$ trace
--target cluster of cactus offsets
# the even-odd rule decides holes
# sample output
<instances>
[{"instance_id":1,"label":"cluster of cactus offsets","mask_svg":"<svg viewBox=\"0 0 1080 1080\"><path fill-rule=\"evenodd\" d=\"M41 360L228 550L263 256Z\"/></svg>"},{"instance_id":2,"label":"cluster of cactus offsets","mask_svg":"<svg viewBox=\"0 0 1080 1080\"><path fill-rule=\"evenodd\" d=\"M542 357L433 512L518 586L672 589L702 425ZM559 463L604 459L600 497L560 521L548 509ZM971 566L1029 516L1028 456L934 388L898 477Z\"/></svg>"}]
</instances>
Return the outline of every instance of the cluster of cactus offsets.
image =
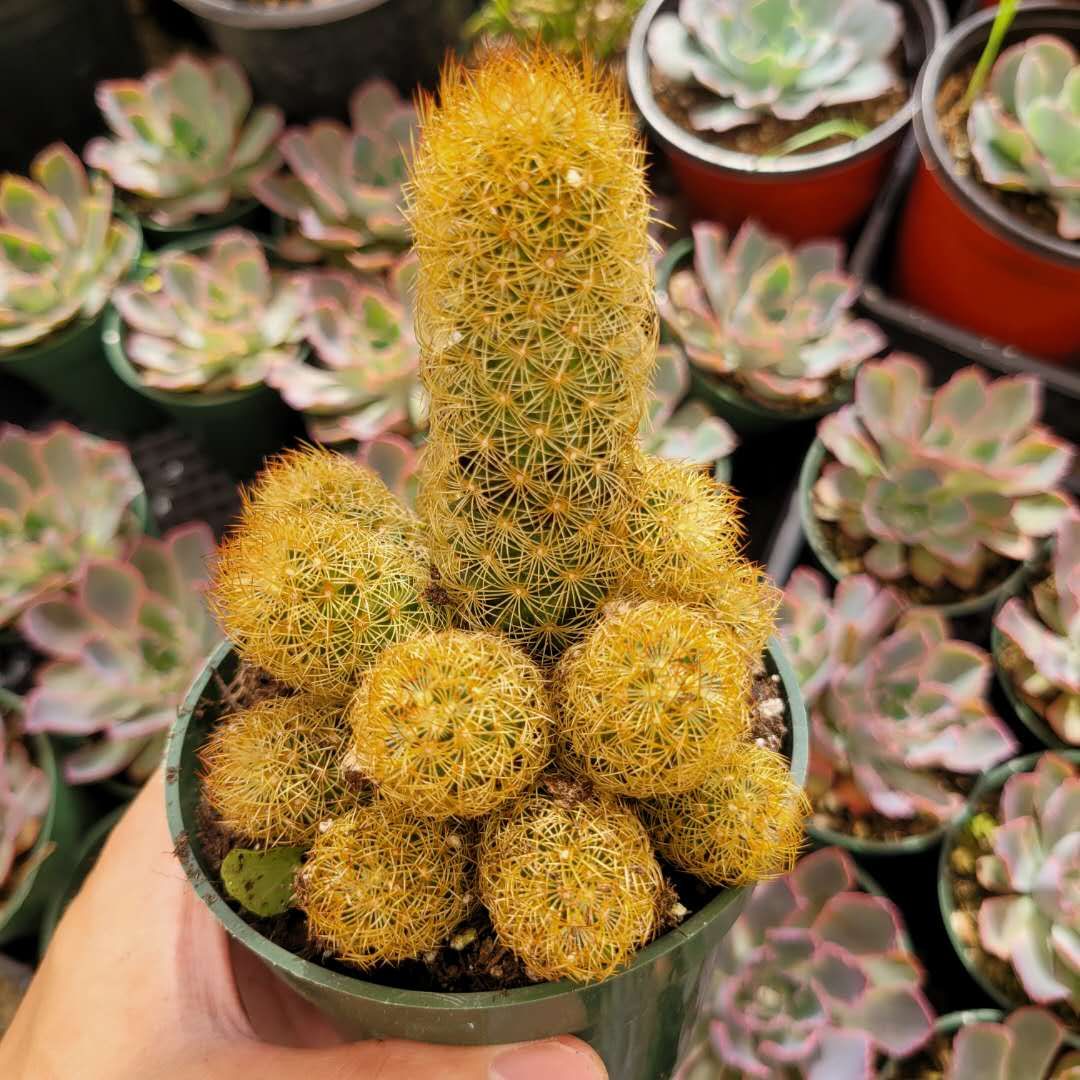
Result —
<instances>
[{"instance_id":1,"label":"cluster of cactus offsets","mask_svg":"<svg viewBox=\"0 0 1080 1080\"><path fill-rule=\"evenodd\" d=\"M969 142L982 179L993 187L1047 196L1058 212L1058 233L1067 240L1080 239L1080 166L1075 149L1080 142L1080 60L1074 46L1059 36L1039 34L1004 51L995 65L986 91L972 104L968 121Z\"/></svg>"},{"instance_id":2,"label":"cluster of cactus offsets","mask_svg":"<svg viewBox=\"0 0 1080 1080\"><path fill-rule=\"evenodd\" d=\"M965 591L977 587L993 557L1024 561L1038 553L1042 539L1053 534L1070 503L1057 487L1070 468L1074 450L1037 422L1041 405L1040 383L1032 376L1012 376L991 380L977 367L964 368L939 389L930 388L927 367L914 357L896 354L884 360L864 363L856 377L854 402L820 422L817 435L835 460L826 463L812 493L813 512L821 521L834 523L848 539L867 548L860 558L864 568L880 580L897 581L906 577L932 589L948 582Z\"/></svg>"},{"instance_id":3,"label":"cluster of cactus offsets","mask_svg":"<svg viewBox=\"0 0 1080 1080\"><path fill-rule=\"evenodd\" d=\"M304 298L299 276L272 272L259 240L246 230L234 229L215 234L203 255L187 251L163 252L155 271L146 281L121 286L112 298L129 331L124 348L147 385L169 390L211 393L223 390L244 390L260 384L277 363L298 361L304 330Z\"/></svg>"},{"instance_id":4,"label":"cluster of cactus offsets","mask_svg":"<svg viewBox=\"0 0 1080 1080\"><path fill-rule=\"evenodd\" d=\"M933 609L907 609L896 591L882 587L866 574L842 579L830 603L823 578L816 571L799 567L788 582L781 611L781 632L796 670L811 719L811 782L858 814L872 810L892 819L910 819L921 813L946 822L963 808L963 796L941 781L940 770L975 775L1013 755L1017 745L1007 726L991 711L986 697L992 672L990 657L977 646L949 638L948 622Z\"/></svg>"},{"instance_id":5,"label":"cluster of cactus offsets","mask_svg":"<svg viewBox=\"0 0 1080 1080\"><path fill-rule=\"evenodd\" d=\"M135 499L144 493L142 483L124 447L84 433L62 422L40 432L27 432L11 424L0 429L0 626L6 625L39 596L69 583L87 561L121 554L141 528L131 508Z\"/></svg>"},{"instance_id":6,"label":"cluster of cactus offsets","mask_svg":"<svg viewBox=\"0 0 1080 1080\"><path fill-rule=\"evenodd\" d=\"M204 523L190 523L176 528L161 539L142 535L124 559L95 560L87 564L70 589L40 598L24 613L18 625L24 638L50 660L36 670L34 686L25 699L25 729L81 739L84 743L65 757L62 770L68 783L91 783L122 772L140 784L159 763L167 731L190 684L222 635L208 610L205 594L215 538Z\"/></svg>"},{"instance_id":7,"label":"cluster of cactus offsets","mask_svg":"<svg viewBox=\"0 0 1080 1080\"><path fill-rule=\"evenodd\" d=\"M34 343L75 319L91 319L103 309L114 287L135 261L140 243L137 230L126 222L113 217L113 187L104 176L88 178L82 164L66 145L57 143L41 151L32 161L29 179L8 173L0 182L0 354Z\"/></svg>"},{"instance_id":8,"label":"cluster of cactus offsets","mask_svg":"<svg viewBox=\"0 0 1080 1080\"><path fill-rule=\"evenodd\" d=\"M1002 1022L976 1022L964 1024L953 1039L950 1064L943 1080L986 1080L990 1077L1006 1080L1078 1080L1080 1076L1080 1051L1072 1050L1062 1054L1063 1027L1050 1012L1031 1006L1017 1009Z\"/></svg>"},{"instance_id":9,"label":"cluster of cactus offsets","mask_svg":"<svg viewBox=\"0 0 1080 1080\"><path fill-rule=\"evenodd\" d=\"M411 325L409 283L415 271L415 261L406 256L390 269L384 285L373 279L361 280L346 272L311 273L304 284L306 336L314 351L318 365L300 356L279 360L267 374L266 382L278 389L287 404L304 414L310 438L325 445L350 440L365 443L393 430L409 433L422 427L423 404L418 377L419 351Z\"/></svg>"},{"instance_id":10,"label":"cluster of cactus offsets","mask_svg":"<svg viewBox=\"0 0 1080 1080\"><path fill-rule=\"evenodd\" d=\"M234 61L220 57L204 62L185 54L141 80L108 80L98 85L95 98L113 137L96 137L85 147L85 162L105 173L120 188L134 195L137 208L158 226L184 225L199 216L222 212L236 199L249 199L254 181L278 168L281 158L275 145L285 121L279 108L265 105L252 109L252 90L242 70Z\"/></svg>"},{"instance_id":11,"label":"cluster of cactus offsets","mask_svg":"<svg viewBox=\"0 0 1080 1080\"><path fill-rule=\"evenodd\" d=\"M1080 777L1075 766L1057 754L1044 753L1033 771L1010 776L1002 790L996 816L999 822L990 837L992 853L978 857L975 873L981 886L994 895L983 900L977 913L980 944L988 953L1009 963L1027 995L1039 1004L1066 1003L1074 1010L1080 1008L1080 906L1077 901L1077 882L1080 877Z\"/></svg>"},{"instance_id":12,"label":"cluster of cactus offsets","mask_svg":"<svg viewBox=\"0 0 1080 1080\"><path fill-rule=\"evenodd\" d=\"M701 371L733 378L752 396L768 402L805 403L822 401L852 378L859 364L881 350L886 338L872 322L852 319L850 309L858 293L858 283L843 271L843 246L833 241L810 242L793 249L749 221L728 245L728 233L720 226L704 222L694 225L694 269L675 271L665 292L658 296L658 309L666 325L678 336L692 361Z\"/></svg>"},{"instance_id":13,"label":"cluster of cactus offsets","mask_svg":"<svg viewBox=\"0 0 1080 1080\"><path fill-rule=\"evenodd\" d=\"M14 730L14 716L8 714L0 700L0 750L0 895L5 894L16 859L30 851L38 837L42 820L48 811L51 794L50 783L45 773L33 763L26 745Z\"/></svg>"},{"instance_id":14,"label":"cluster of cactus offsets","mask_svg":"<svg viewBox=\"0 0 1080 1080\"><path fill-rule=\"evenodd\" d=\"M288 169L281 174L263 175L253 185L253 192L267 207L296 226L281 240L280 249L284 256L298 262L315 262L327 256L336 257L365 272L389 267L409 245L408 229L399 207L416 121L414 107L400 99L391 85L382 80L373 80L358 88L350 100L351 130L333 120L320 120L306 128L288 128L278 143Z\"/></svg>"},{"instance_id":15,"label":"cluster of cactus offsets","mask_svg":"<svg viewBox=\"0 0 1080 1080\"><path fill-rule=\"evenodd\" d=\"M689 122L697 130L724 131L771 116L783 120L802 120L819 107L872 100L901 85L900 76L890 58L902 39L903 17L899 6L886 0L846 0L840 3L823 3L818 0L680 0L678 14L662 13L651 24L647 45L650 61L663 76L678 84L692 83L717 95L718 101L692 109Z\"/></svg>"},{"instance_id":16,"label":"cluster of cactus offsets","mask_svg":"<svg viewBox=\"0 0 1080 1080\"><path fill-rule=\"evenodd\" d=\"M1025 701L1046 720L1058 736L1068 745L1080 745L1080 511L1073 508L1063 521L1056 536L1051 576L1036 584L1030 592L1033 612L1020 597L1010 598L995 617L994 626L1013 643L1022 655L1019 669L1007 672Z\"/></svg>"}]
</instances>

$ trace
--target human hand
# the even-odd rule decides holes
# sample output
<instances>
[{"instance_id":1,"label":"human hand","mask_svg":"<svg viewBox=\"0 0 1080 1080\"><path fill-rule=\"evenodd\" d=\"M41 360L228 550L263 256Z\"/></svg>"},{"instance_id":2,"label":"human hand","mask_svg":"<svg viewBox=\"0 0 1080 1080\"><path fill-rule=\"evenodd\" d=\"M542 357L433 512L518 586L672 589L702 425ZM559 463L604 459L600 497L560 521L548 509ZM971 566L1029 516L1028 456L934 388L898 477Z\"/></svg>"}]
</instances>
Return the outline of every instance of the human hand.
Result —
<instances>
[{"instance_id":1,"label":"human hand","mask_svg":"<svg viewBox=\"0 0 1080 1080\"><path fill-rule=\"evenodd\" d=\"M343 1042L321 1016L229 938L191 888L173 853L164 813L163 781L160 770L146 785L112 833L95 868L65 914L12 1025L0 1045L0 1076L7 1080L294 1080L552 1080L604 1080L606 1073L596 1054L579 1041L570 1037L506 1047L457 1048L398 1041Z\"/></svg>"}]
</instances>

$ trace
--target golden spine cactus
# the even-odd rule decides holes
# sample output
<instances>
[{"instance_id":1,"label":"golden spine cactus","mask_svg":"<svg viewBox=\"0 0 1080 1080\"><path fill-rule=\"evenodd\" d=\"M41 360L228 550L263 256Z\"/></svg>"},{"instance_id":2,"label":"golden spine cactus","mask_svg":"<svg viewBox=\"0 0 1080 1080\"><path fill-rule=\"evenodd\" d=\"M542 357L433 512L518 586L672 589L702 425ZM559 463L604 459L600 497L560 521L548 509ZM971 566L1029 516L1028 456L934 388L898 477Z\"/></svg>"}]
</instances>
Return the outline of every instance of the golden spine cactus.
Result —
<instances>
[{"instance_id":1,"label":"golden spine cactus","mask_svg":"<svg viewBox=\"0 0 1080 1080\"><path fill-rule=\"evenodd\" d=\"M461 838L445 825L400 811L384 800L377 799L338 818L317 837L297 878L297 903L307 916L310 936L328 953L361 969L411 959L438 947L468 912L472 902L468 885L469 857Z\"/></svg>"},{"instance_id":2,"label":"golden spine cactus","mask_svg":"<svg viewBox=\"0 0 1080 1080\"><path fill-rule=\"evenodd\" d=\"M540 671L524 653L494 635L450 630L424 635L386 649L368 674L348 711L353 733L352 761L388 798L405 803L414 813L435 818L480 816L528 786L548 761L554 724Z\"/></svg>"},{"instance_id":3,"label":"golden spine cactus","mask_svg":"<svg viewBox=\"0 0 1080 1080\"><path fill-rule=\"evenodd\" d=\"M603 979L617 972L657 931L665 888L647 833L635 815L617 799L603 794L562 797L539 790L491 816L485 823L478 858L479 891L500 941L523 959L532 977L545 980L571 979L582 982Z\"/></svg>"},{"instance_id":4,"label":"golden spine cactus","mask_svg":"<svg viewBox=\"0 0 1080 1080\"><path fill-rule=\"evenodd\" d=\"M604 790L637 798L685 791L705 781L717 757L748 733L752 663L732 632L716 626L708 612L669 602L648 601L637 604L615 604L585 640L566 652L555 675L561 734L566 744L568 766Z\"/></svg>"},{"instance_id":5,"label":"golden spine cactus","mask_svg":"<svg viewBox=\"0 0 1080 1080\"><path fill-rule=\"evenodd\" d=\"M430 435L422 466L419 504L442 583L469 629L497 629L549 660L588 626L618 577L617 527L629 504L628 468L656 346L643 148L623 96L610 76L547 53L498 50L472 71L451 64L444 73L437 107L431 98L421 105L421 136L406 197L419 261L417 312L423 382L430 395Z\"/></svg>"},{"instance_id":6,"label":"golden spine cactus","mask_svg":"<svg viewBox=\"0 0 1080 1080\"><path fill-rule=\"evenodd\" d=\"M750 742L728 748L714 763L714 771L702 785L686 793L647 800L640 804L641 813L658 852L674 865L712 885L746 885L789 872L793 868L803 840L803 824L811 809L808 798L792 779L787 761L779 754Z\"/></svg>"},{"instance_id":7,"label":"golden spine cactus","mask_svg":"<svg viewBox=\"0 0 1080 1080\"><path fill-rule=\"evenodd\" d=\"M383 533L366 531L343 515L292 508L255 513L240 523L221 546L211 595L216 612L240 655L288 685L340 698L348 697L362 674L388 645L441 625L443 612L427 598L429 572L412 548Z\"/></svg>"},{"instance_id":8,"label":"golden spine cactus","mask_svg":"<svg viewBox=\"0 0 1080 1080\"><path fill-rule=\"evenodd\" d=\"M341 764L351 735L339 705L304 694L268 699L225 718L216 726L201 750L203 796L227 828L246 839L267 845L310 843L316 837L320 824L338 812L347 792Z\"/></svg>"}]
</instances>

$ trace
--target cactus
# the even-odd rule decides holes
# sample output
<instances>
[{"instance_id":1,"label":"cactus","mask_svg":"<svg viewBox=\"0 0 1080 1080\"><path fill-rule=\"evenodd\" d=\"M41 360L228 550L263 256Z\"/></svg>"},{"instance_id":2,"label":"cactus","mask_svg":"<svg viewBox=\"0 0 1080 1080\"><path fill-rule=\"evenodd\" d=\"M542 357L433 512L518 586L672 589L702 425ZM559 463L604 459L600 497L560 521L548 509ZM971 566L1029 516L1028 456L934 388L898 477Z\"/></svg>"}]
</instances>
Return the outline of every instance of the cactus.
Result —
<instances>
[{"instance_id":1,"label":"cactus","mask_svg":"<svg viewBox=\"0 0 1080 1080\"><path fill-rule=\"evenodd\" d=\"M1013 1080L1076 1080L1080 1073L1080 1052L1071 1051L1058 1061L1064 1029L1048 1011L1033 1007L1025 1007L1015 1011L1001 1023L987 1022L965 1023L957 1033L952 1042L950 1063L944 1080L985 1080L989 1077Z\"/></svg>"},{"instance_id":2,"label":"cactus","mask_svg":"<svg viewBox=\"0 0 1080 1080\"><path fill-rule=\"evenodd\" d=\"M479 891L500 941L522 958L533 978L548 980L569 979L582 982L604 979L619 969L657 930L664 891L662 876L644 829L633 813L616 799L603 795L588 796L565 784L552 791L541 789L488 818L484 825L478 857Z\"/></svg>"},{"instance_id":3,"label":"cactus","mask_svg":"<svg viewBox=\"0 0 1080 1080\"><path fill-rule=\"evenodd\" d=\"M82 164L66 145L57 142L38 153L30 166L30 179L10 174L0 179L0 354L34 344L76 319L91 320L102 310L118 281L127 273L138 254L140 239L136 229L113 215L113 187L103 176L88 179Z\"/></svg>"},{"instance_id":4,"label":"cactus","mask_svg":"<svg viewBox=\"0 0 1080 1080\"><path fill-rule=\"evenodd\" d=\"M1074 507L1062 522L1056 537L1052 577L1036 584L1031 591L1034 613L1017 597L1010 598L995 617L994 626L1015 644L1021 658L1018 674L1010 675L1025 701L1048 722L1058 736L1067 744L1080 746L1080 512Z\"/></svg>"},{"instance_id":5,"label":"cactus","mask_svg":"<svg viewBox=\"0 0 1080 1080\"><path fill-rule=\"evenodd\" d=\"M426 818L476 817L487 813L528 786L548 762L554 724L540 672L524 654L494 635L450 630L416 637L384 650L350 705L349 718L353 730L352 761L382 794Z\"/></svg>"},{"instance_id":6,"label":"cactus","mask_svg":"<svg viewBox=\"0 0 1080 1080\"><path fill-rule=\"evenodd\" d=\"M890 58L902 38L903 19L900 7L885 0L849 0L839 4L802 0L749 0L735 4L724 0L680 0L678 14L661 14L654 19L647 38L648 57L661 75L678 84L692 83L717 97L689 113L693 129L721 132L771 116L784 120L803 120L819 107L872 100L903 84Z\"/></svg>"},{"instance_id":7,"label":"cactus","mask_svg":"<svg viewBox=\"0 0 1080 1080\"><path fill-rule=\"evenodd\" d=\"M1058 232L1065 240L1080 240L1080 161L1075 150L1080 143L1080 64L1075 47L1059 36L1038 34L1004 51L995 64L987 90L972 104L968 119L968 138L981 178L990 186L1047 197L1058 211Z\"/></svg>"},{"instance_id":8,"label":"cactus","mask_svg":"<svg viewBox=\"0 0 1080 1080\"><path fill-rule=\"evenodd\" d=\"M950 583L967 592L976 588L994 557L1026 561L1038 552L1041 539L1053 533L1070 503L1055 487L1068 472L1074 450L1037 423L1041 397L1040 383L1031 375L989 379L976 366L963 369L937 390L929 389L926 365L912 357L896 354L884 360L865 363L856 376L855 401L820 422L818 436L836 460L827 463L812 490L812 510L821 521L834 522L847 537L867 548L861 557L864 568L880 580L897 581L907 576L931 589Z\"/></svg>"},{"instance_id":9,"label":"cactus","mask_svg":"<svg viewBox=\"0 0 1080 1080\"><path fill-rule=\"evenodd\" d=\"M716 627L707 613L664 601L648 601L635 605L614 605L586 639L563 654L555 679L562 737L566 744L568 768L579 771L601 790L637 798L683 792L706 783L717 759L748 733L751 664L734 635Z\"/></svg>"},{"instance_id":10,"label":"cactus","mask_svg":"<svg viewBox=\"0 0 1080 1080\"><path fill-rule=\"evenodd\" d=\"M225 828L247 840L270 846L310 844L317 836L322 825L336 815L345 801L346 785L342 762L350 737L340 704L306 694L268 698L223 719L200 750L203 795L208 806L216 812Z\"/></svg>"},{"instance_id":11,"label":"cactus","mask_svg":"<svg viewBox=\"0 0 1080 1080\"><path fill-rule=\"evenodd\" d=\"M312 262L324 257L342 260L363 271L387 268L408 245L408 231L399 207L416 120L414 107L400 100L388 82L374 78L356 90L349 101L352 129L332 120L320 120L305 128L289 128L278 144L288 169L280 174L264 174L253 185L254 194L269 208L296 226L281 240L281 254L296 262Z\"/></svg>"},{"instance_id":12,"label":"cactus","mask_svg":"<svg viewBox=\"0 0 1080 1080\"><path fill-rule=\"evenodd\" d=\"M162 252L156 271L148 280L119 287L113 299L128 329L125 350L147 385L169 390L211 392L246 389L259 385L277 362L298 362L303 334L303 298L297 276L272 272L257 237L245 230L235 229L215 234L202 255L187 251Z\"/></svg>"},{"instance_id":13,"label":"cactus","mask_svg":"<svg viewBox=\"0 0 1080 1080\"><path fill-rule=\"evenodd\" d=\"M812 741L812 770L819 784L858 815L870 810L900 821L924 814L944 823L961 811L964 797L943 783L937 770L975 775L1009 757L1018 745L1005 724L992 712L986 698L991 675L990 657L978 646L950 638L947 620L930 609L907 609L896 591L881 587L866 574L843 578L830 605L821 575L801 567L791 575L781 612L781 633L794 664L810 714Z\"/></svg>"},{"instance_id":14,"label":"cactus","mask_svg":"<svg viewBox=\"0 0 1080 1080\"><path fill-rule=\"evenodd\" d=\"M309 931L316 944L337 958L362 970L381 964L411 959L437 947L468 913L473 901L468 889L468 854L460 836L447 825L416 817L377 800L338 817L316 839L295 884L298 905L307 916Z\"/></svg>"},{"instance_id":15,"label":"cactus","mask_svg":"<svg viewBox=\"0 0 1080 1080\"><path fill-rule=\"evenodd\" d=\"M40 432L31 433L9 424L0 429L0 627L10 622L40 595L69 584L88 560L121 554L140 528L132 509L132 503L144 490L125 447L84 433L60 422Z\"/></svg>"},{"instance_id":16,"label":"cactus","mask_svg":"<svg viewBox=\"0 0 1080 1080\"><path fill-rule=\"evenodd\" d=\"M210 559L214 550L214 536L204 523L187 523L158 539L142 535L126 558L90 561L69 590L39 598L23 615L18 626L26 640L50 660L36 671L35 684L26 699L26 730L81 738L84 744L64 757L64 779L73 784L96 782L119 773L140 784L159 763L167 732L191 683L222 636L204 601Z\"/></svg>"},{"instance_id":17,"label":"cactus","mask_svg":"<svg viewBox=\"0 0 1080 1080\"><path fill-rule=\"evenodd\" d=\"M248 198L257 179L276 170L281 160L275 144L284 124L282 112L275 106L252 107L251 88L240 66L222 56L205 63L185 53L141 80L121 79L102 82L96 90L96 101L114 138L97 137L85 147L86 163L105 172L118 187L133 194L137 208L159 226L185 225L199 216L223 212L233 200Z\"/></svg>"},{"instance_id":18,"label":"cactus","mask_svg":"<svg viewBox=\"0 0 1080 1080\"><path fill-rule=\"evenodd\" d=\"M277 847L266 851L232 848L221 864L221 877L227 893L248 911L260 918L283 914L292 905L294 880L300 865L303 849L299 847Z\"/></svg>"},{"instance_id":19,"label":"cactus","mask_svg":"<svg viewBox=\"0 0 1080 1080\"><path fill-rule=\"evenodd\" d=\"M13 877L25 862L39 835L43 820L49 808L51 797L50 783L44 771L33 763L28 748L15 730L14 718L5 707L0 713L0 896L7 895L13 887ZM15 860L23 860L18 868Z\"/></svg>"},{"instance_id":20,"label":"cactus","mask_svg":"<svg viewBox=\"0 0 1080 1080\"><path fill-rule=\"evenodd\" d=\"M362 444L393 430L415 431L423 426L423 406L418 379L419 350L412 329L408 284L415 262L404 258L389 271L385 288L374 281L360 281L346 272L311 274L304 289L306 335L318 361L317 365L298 355L276 361L265 380L276 388L289 406L304 413L310 438L325 445L354 439Z\"/></svg>"},{"instance_id":21,"label":"cactus","mask_svg":"<svg viewBox=\"0 0 1080 1080\"><path fill-rule=\"evenodd\" d=\"M543 52L528 55L496 50L478 70L446 69L438 109L430 98L421 107L421 140L407 194L419 265L417 321L424 384L430 395L430 437L421 466L420 511L431 532L434 564L464 626L497 629L549 660L584 632L618 577L619 549L614 530L630 499L628 456L641 420L656 334L649 272L644 154L627 107L608 77Z\"/></svg>"},{"instance_id":22,"label":"cactus","mask_svg":"<svg viewBox=\"0 0 1080 1080\"><path fill-rule=\"evenodd\" d=\"M665 292L658 295L658 307L665 325L680 339L692 362L701 370L730 379L751 397L770 405L795 406L831 400L852 378L859 363L881 350L886 338L872 322L852 319L849 311L859 292L858 282L843 271L843 246L830 240L805 243L793 249L752 222L747 222L728 247L726 230L715 224L699 223L694 226L694 269L674 272Z\"/></svg>"},{"instance_id":23,"label":"cactus","mask_svg":"<svg viewBox=\"0 0 1080 1080\"><path fill-rule=\"evenodd\" d=\"M978 883L993 896L983 899L978 912L979 940L985 952L1009 963L1028 997L1040 1004L1066 1002L1074 1010L1080 1008L1080 969L1077 943L1080 939L1080 912L1077 905L1076 884L1080 871L1080 777L1075 766L1058 755L1045 752L1031 772L1013 774L1005 783L998 805L999 823L990 836L992 852L976 859Z\"/></svg>"}]
</instances>

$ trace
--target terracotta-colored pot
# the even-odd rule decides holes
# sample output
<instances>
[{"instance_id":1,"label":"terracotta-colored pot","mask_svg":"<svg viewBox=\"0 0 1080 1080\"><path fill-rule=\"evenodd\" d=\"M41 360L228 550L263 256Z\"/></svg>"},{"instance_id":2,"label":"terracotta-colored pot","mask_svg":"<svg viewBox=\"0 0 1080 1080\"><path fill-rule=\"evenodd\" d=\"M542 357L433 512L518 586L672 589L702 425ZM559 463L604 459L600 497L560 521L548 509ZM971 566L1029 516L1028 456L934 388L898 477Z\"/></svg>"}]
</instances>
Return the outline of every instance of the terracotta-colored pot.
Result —
<instances>
[{"instance_id":1,"label":"terracotta-colored pot","mask_svg":"<svg viewBox=\"0 0 1080 1080\"><path fill-rule=\"evenodd\" d=\"M736 152L708 143L680 127L661 110L652 93L646 43L649 26L659 13L676 9L677 0L648 0L636 19L627 54L627 76L631 95L653 138L662 146L682 191L697 217L720 222L733 229L750 218L794 241L846 234L860 221L874 199L915 109L915 93L901 110L869 134L846 145L806 153L765 157ZM906 22L905 49L909 70L916 71L949 25L940 0L902 0Z\"/></svg>"},{"instance_id":2,"label":"terracotta-colored pot","mask_svg":"<svg viewBox=\"0 0 1080 1080\"><path fill-rule=\"evenodd\" d=\"M949 74L976 60L982 50L995 12L986 10L961 23L940 44L925 66L919 85L920 106L914 124L922 156L898 229L894 287L903 299L966 329L1056 362L1066 362L1080 353L1080 244L1037 230L1006 210L971 176L956 176L934 104L940 87ZM1006 46L1039 33L1057 33L1080 47L1080 7L1070 3L1033 3L1022 6L1006 39Z\"/></svg>"}]
</instances>

